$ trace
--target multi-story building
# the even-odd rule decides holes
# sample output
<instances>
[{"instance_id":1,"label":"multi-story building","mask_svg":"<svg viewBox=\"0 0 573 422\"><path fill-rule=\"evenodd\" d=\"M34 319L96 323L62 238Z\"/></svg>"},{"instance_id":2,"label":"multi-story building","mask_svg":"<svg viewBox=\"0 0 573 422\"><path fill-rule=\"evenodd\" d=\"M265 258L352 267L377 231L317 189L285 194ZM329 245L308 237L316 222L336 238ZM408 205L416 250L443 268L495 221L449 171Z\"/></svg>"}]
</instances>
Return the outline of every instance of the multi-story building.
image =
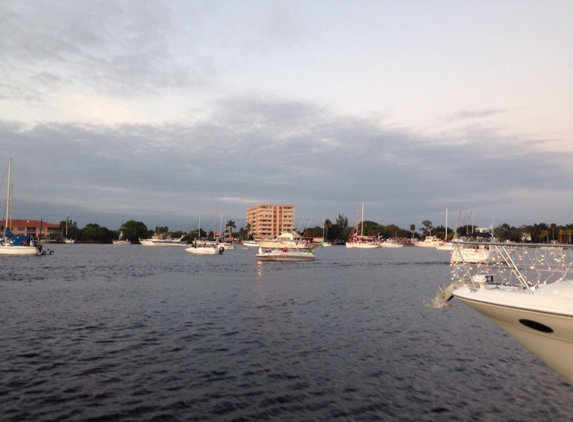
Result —
<instances>
[{"instance_id":1,"label":"multi-story building","mask_svg":"<svg viewBox=\"0 0 573 422\"><path fill-rule=\"evenodd\" d=\"M62 228L57 224L50 223L39 220L34 220L12 219L9 229L12 233L17 234L29 235L35 238L48 239L54 240L62 237L63 232ZM0 220L0 237L3 235L6 224L6 220Z\"/></svg>"},{"instance_id":2,"label":"multi-story building","mask_svg":"<svg viewBox=\"0 0 573 422\"><path fill-rule=\"evenodd\" d=\"M249 234L256 239L273 238L279 235L283 232L290 232L294 231L295 217L295 209L294 205L261 204L248 208L246 216L246 223L249 228Z\"/></svg>"}]
</instances>

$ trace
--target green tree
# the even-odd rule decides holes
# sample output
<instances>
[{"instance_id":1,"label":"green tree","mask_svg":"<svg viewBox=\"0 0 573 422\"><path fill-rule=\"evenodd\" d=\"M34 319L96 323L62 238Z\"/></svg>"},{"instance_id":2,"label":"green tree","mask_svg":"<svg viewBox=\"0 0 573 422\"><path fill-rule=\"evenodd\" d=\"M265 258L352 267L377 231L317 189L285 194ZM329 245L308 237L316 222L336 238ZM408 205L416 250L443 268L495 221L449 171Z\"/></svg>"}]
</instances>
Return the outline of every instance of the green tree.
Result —
<instances>
[{"instance_id":1,"label":"green tree","mask_svg":"<svg viewBox=\"0 0 573 422\"><path fill-rule=\"evenodd\" d=\"M124 223L123 223L119 230L123 232L124 238L132 240L136 240L140 238L147 238L149 235L149 231L146 225L142 222L137 221L133 220L130 220Z\"/></svg>"},{"instance_id":2,"label":"green tree","mask_svg":"<svg viewBox=\"0 0 573 422\"><path fill-rule=\"evenodd\" d=\"M78 238L83 241L87 242L96 243L110 243L114 233L105 227L101 227L95 223L90 223L85 226L80 232Z\"/></svg>"},{"instance_id":3,"label":"green tree","mask_svg":"<svg viewBox=\"0 0 573 422\"><path fill-rule=\"evenodd\" d=\"M432 229L433 231L433 226L430 220L424 220L422 223L423 226L422 230L426 236L431 235Z\"/></svg>"}]
</instances>

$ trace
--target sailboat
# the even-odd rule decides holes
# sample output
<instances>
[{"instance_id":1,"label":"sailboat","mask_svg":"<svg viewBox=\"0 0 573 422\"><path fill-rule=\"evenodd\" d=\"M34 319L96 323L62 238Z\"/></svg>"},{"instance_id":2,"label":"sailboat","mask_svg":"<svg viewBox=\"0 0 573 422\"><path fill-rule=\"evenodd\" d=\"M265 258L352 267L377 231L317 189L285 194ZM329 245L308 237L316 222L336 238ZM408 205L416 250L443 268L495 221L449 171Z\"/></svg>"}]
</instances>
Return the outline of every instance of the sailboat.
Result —
<instances>
[{"instance_id":1,"label":"sailboat","mask_svg":"<svg viewBox=\"0 0 573 422\"><path fill-rule=\"evenodd\" d=\"M119 238L117 239L112 240L112 243L115 245L130 245L131 243L132 242L127 239L124 239L123 231L120 231Z\"/></svg>"},{"instance_id":2,"label":"sailboat","mask_svg":"<svg viewBox=\"0 0 573 422\"><path fill-rule=\"evenodd\" d=\"M11 229L12 215L11 217L12 201L12 192L11 177L12 159L10 158L8 163L7 192L7 196L5 216L5 224L3 237L0 241L0 255L10 255L23 256L42 255L42 247L37 240L33 239L31 235L16 234L12 233Z\"/></svg>"},{"instance_id":3,"label":"sailboat","mask_svg":"<svg viewBox=\"0 0 573 422\"><path fill-rule=\"evenodd\" d=\"M192 254L209 255L223 254L224 250L225 250L224 246L218 245L214 243L210 242L211 243L197 241L196 239L191 245L191 247L186 248L185 251ZM200 226L200 216L199 218L198 239L200 236L201 231Z\"/></svg>"},{"instance_id":4,"label":"sailboat","mask_svg":"<svg viewBox=\"0 0 573 422\"><path fill-rule=\"evenodd\" d=\"M68 217L66 214L66 221L65 232L64 243L67 244L74 244L75 242L75 240L73 239L69 239L68 236Z\"/></svg>"},{"instance_id":5,"label":"sailboat","mask_svg":"<svg viewBox=\"0 0 573 422\"><path fill-rule=\"evenodd\" d=\"M362 203L361 210L361 233L362 234L358 235L358 218L356 219L357 223L354 229L354 233L351 235L351 239L346 242L346 248L368 249L372 249L379 248L379 242L375 236L363 236L364 220L364 203Z\"/></svg>"}]
</instances>

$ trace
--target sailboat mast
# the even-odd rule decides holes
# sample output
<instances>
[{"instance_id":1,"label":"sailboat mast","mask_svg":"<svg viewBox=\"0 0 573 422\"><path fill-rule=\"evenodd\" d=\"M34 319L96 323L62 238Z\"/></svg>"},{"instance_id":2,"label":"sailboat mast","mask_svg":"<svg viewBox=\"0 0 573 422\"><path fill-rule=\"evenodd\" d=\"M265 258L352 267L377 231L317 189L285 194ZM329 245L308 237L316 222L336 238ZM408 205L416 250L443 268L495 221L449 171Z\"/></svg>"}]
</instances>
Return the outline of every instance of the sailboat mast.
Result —
<instances>
[{"instance_id":1,"label":"sailboat mast","mask_svg":"<svg viewBox=\"0 0 573 422\"><path fill-rule=\"evenodd\" d=\"M362 203L362 207L361 224L361 236L363 236L364 220L364 203Z\"/></svg>"},{"instance_id":2,"label":"sailboat mast","mask_svg":"<svg viewBox=\"0 0 573 422\"><path fill-rule=\"evenodd\" d=\"M7 199L6 204L5 221L4 236L6 236L8 228L11 226L11 217L10 213L11 209L10 207L11 197L11 168L12 160L10 157L8 164L8 168L7 189Z\"/></svg>"},{"instance_id":3,"label":"sailboat mast","mask_svg":"<svg viewBox=\"0 0 573 422\"><path fill-rule=\"evenodd\" d=\"M443 240L447 241L448 237L448 208L446 208L446 218L445 223L446 221L445 232L445 239Z\"/></svg>"}]
</instances>

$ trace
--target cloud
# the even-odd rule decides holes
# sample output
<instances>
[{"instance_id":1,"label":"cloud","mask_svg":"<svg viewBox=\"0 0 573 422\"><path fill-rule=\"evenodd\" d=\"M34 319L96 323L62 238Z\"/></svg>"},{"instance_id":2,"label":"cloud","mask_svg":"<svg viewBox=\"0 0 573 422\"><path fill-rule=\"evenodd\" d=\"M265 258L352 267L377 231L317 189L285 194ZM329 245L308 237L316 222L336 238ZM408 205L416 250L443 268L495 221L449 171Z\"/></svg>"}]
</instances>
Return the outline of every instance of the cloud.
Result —
<instances>
[{"instance_id":1,"label":"cloud","mask_svg":"<svg viewBox=\"0 0 573 422\"><path fill-rule=\"evenodd\" d=\"M0 135L3 140L3 153L14 157L16 191L20 193L16 203L32 199L43 207L51 206L54 214L87 215L109 215L124 219L169 216L172 220L212 212L216 200L221 211L230 218L241 221L248 206L257 202L292 203L307 216L335 218L338 213L351 214L358 203L367 202L371 220L407 226L445 209L477 207L490 208L509 207L519 199L507 193L526 189L534 199L543 200L544 191L564 192L569 189L571 154L540 152L536 147L542 140L515 146L514 139L491 130L463 134L464 143L455 138L440 142L401 130L389 130L381 126L378 119L341 116L313 103L272 98L260 99L247 96L231 98L212 104L213 114L188 124L141 125L125 124L111 126L73 123L40 123L30 126L0 121ZM25 217L36 217L31 209Z\"/></svg>"},{"instance_id":2,"label":"cloud","mask_svg":"<svg viewBox=\"0 0 573 422\"><path fill-rule=\"evenodd\" d=\"M445 117L444 120L447 121L454 121L479 119L487 117L495 116L513 111L510 109L485 109L483 110L465 110Z\"/></svg>"},{"instance_id":3,"label":"cloud","mask_svg":"<svg viewBox=\"0 0 573 422\"><path fill-rule=\"evenodd\" d=\"M177 55L170 43L169 36L173 30L172 15L167 2L137 2L137 7L130 7L130 2L98 1L86 3L80 2L57 2L44 2L43 7L24 3L19 6L0 4L0 12L5 16L0 31L0 53L4 59L0 65L4 80L0 88L0 96L17 101L41 101L52 95L57 95L71 86L86 89L93 94L103 94L122 97L138 97L178 89L192 89L209 83L217 72L211 59L207 56L184 57ZM19 92L29 89L31 80L36 81L32 96L22 96Z\"/></svg>"}]
</instances>

